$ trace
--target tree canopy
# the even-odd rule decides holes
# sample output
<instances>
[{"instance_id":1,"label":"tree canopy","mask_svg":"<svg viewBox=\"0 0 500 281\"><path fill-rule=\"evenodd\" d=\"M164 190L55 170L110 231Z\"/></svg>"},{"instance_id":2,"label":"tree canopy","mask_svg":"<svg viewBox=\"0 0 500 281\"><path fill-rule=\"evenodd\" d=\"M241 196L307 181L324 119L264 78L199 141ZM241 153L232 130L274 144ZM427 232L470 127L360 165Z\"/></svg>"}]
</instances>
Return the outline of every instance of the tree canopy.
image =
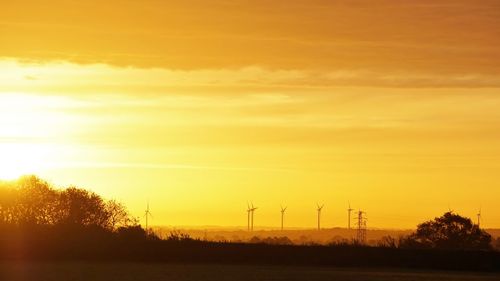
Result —
<instances>
[{"instance_id":1,"label":"tree canopy","mask_svg":"<svg viewBox=\"0 0 500 281\"><path fill-rule=\"evenodd\" d=\"M417 248L444 249L478 250L491 249L491 236L481 229L468 218L459 215L452 212L447 212L442 216L430 221L425 222L419 225L415 233L402 240L402 247Z\"/></svg>"},{"instance_id":2,"label":"tree canopy","mask_svg":"<svg viewBox=\"0 0 500 281\"><path fill-rule=\"evenodd\" d=\"M95 193L87 190L74 187L70 187L66 189L55 189L48 183L35 176L26 176L14 182L5 182L0 184L0 225L37 226L61 225L76 226L92 226L114 231L121 227L125 227L133 225L137 223L128 213L125 207L121 204L114 200L106 200Z\"/></svg>"}]
</instances>

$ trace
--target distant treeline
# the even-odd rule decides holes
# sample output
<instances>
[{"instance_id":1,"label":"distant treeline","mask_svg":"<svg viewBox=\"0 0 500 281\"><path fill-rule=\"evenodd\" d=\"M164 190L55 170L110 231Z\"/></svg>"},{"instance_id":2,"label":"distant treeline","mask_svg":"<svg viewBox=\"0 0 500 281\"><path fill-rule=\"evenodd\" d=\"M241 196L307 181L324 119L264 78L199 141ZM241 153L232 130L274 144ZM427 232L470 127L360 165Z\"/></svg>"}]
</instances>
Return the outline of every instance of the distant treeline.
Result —
<instances>
[{"instance_id":1,"label":"distant treeline","mask_svg":"<svg viewBox=\"0 0 500 281\"><path fill-rule=\"evenodd\" d=\"M258 263L263 264L338 266L369 266L402 267L465 270L485 270L500 271L500 252L490 250L491 237L481 230L468 219L449 213L435 220L421 224L415 233L399 240L387 237L376 247L369 247L346 241L325 246L315 245L292 245L287 237L256 238L248 243L211 242L193 239L187 234L173 232L163 239L146 231L128 213L124 206L114 200L108 201L93 193L79 188L55 189L46 182L34 176L29 176L14 182L0 183L0 259L16 259L67 260L71 259L182 262Z\"/></svg>"},{"instance_id":2,"label":"distant treeline","mask_svg":"<svg viewBox=\"0 0 500 281\"><path fill-rule=\"evenodd\" d=\"M357 244L356 235L356 229L349 230L340 228L317 230L265 230L250 232L243 230L214 230L192 229L184 229L156 227L154 231L156 235L163 239L167 239L172 232L178 232L186 234L195 239L213 242L247 243L260 244L283 245L309 245L318 246L322 245L329 246ZM367 236L370 237L366 239L365 246L382 247L402 247L402 243L412 232L409 230L367 230ZM500 237L492 238L491 245L495 250L500 250Z\"/></svg>"}]
</instances>

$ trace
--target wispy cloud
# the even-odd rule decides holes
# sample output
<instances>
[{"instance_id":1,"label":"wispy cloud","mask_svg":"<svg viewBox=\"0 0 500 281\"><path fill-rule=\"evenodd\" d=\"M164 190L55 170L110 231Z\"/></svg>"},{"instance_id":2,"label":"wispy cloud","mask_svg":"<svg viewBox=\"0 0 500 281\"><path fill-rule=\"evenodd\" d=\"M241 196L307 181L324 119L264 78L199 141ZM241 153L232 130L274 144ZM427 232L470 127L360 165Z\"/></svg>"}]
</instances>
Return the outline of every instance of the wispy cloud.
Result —
<instances>
[{"instance_id":1,"label":"wispy cloud","mask_svg":"<svg viewBox=\"0 0 500 281\"><path fill-rule=\"evenodd\" d=\"M128 169L143 169L164 170L168 170L172 169L177 170L209 170L232 171L258 171L281 172L293 172L293 169L281 168L252 167L226 166L210 166L186 164L176 164L172 163L168 164L164 163L141 163L133 162L135 163L117 162L73 162L69 161L62 164L53 163L47 168L52 169Z\"/></svg>"},{"instance_id":2,"label":"wispy cloud","mask_svg":"<svg viewBox=\"0 0 500 281\"><path fill-rule=\"evenodd\" d=\"M258 66L250 66L234 69L215 69L181 70L158 68L151 69L126 67L117 67L104 64L81 65L67 62L31 63L24 63L12 59L8 60L0 60L0 68L5 74L0 77L0 92L28 92L32 91L63 95L80 93L88 96L92 92L96 94L104 94L167 95L171 93L186 93L200 91L214 95L234 94L259 91L264 97L266 89L278 90L303 89L326 89L334 87L371 87L420 88L424 87L433 88L469 88L500 87L500 74L491 74L477 73L473 71L452 74L448 73L441 74L425 72L380 72L364 69L339 69L334 71L290 70L270 69Z\"/></svg>"}]
</instances>

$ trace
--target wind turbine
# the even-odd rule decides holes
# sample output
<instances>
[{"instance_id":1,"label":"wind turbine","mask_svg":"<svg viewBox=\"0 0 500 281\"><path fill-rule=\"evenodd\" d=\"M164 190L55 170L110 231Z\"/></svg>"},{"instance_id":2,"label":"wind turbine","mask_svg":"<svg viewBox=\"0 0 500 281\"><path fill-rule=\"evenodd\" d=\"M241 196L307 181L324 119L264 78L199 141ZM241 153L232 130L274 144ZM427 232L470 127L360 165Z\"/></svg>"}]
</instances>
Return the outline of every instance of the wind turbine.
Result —
<instances>
[{"instance_id":1,"label":"wind turbine","mask_svg":"<svg viewBox=\"0 0 500 281\"><path fill-rule=\"evenodd\" d=\"M482 216L481 212L481 208L480 208L478 213L477 216L477 222L478 228L480 227L481 219L481 214Z\"/></svg>"},{"instance_id":2,"label":"wind turbine","mask_svg":"<svg viewBox=\"0 0 500 281\"><path fill-rule=\"evenodd\" d=\"M147 208L144 215L146 223L146 232L149 233L148 223L148 219L149 217L153 218L153 216L151 212L150 213L149 200L147 203Z\"/></svg>"},{"instance_id":3,"label":"wind turbine","mask_svg":"<svg viewBox=\"0 0 500 281\"><path fill-rule=\"evenodd\" d=\"M321 226L320 224L321 212L324 206L325 205L321 205L321 207L318 203L317 205L317 209L318 215L316 216L318 216L317 220L318 220L317 222L318 226L318 230L320 230L320 226Z\"/></svg>"},{"instance_id":4,"label":"wind turbine","mask_svg":"<svg viewBox=\"0 0 500 281\"><path fill-rule=\"evenodd\" d=\"M352 211L353 211L355 210L351 208L350 202L348 202L349 206L348 210L347 208L348 214L348 228L350 231L351 227L351 215Z\"/></svg>"},{"instance_id":5,"label":"wind turbine","mask_svg":"<svg viewBox=\"0 0 500 281\"><path fill-rule=\"evenodd\" d=\"M284 227L284 215L287 208L288 207L284 207L284 209L282 205L281 207L281 231L283 231Z\"/></svg>"},{"instance_id":6,"label":"wind turbine","mask_svg":"<svg viewBox=\"0 0 500 281\"><path fill-rule=\"evenodd\" d=\"M251 231L253 231L254 227L254 214L255 210L259 209L257 208L259 207L254 207L253 203L251 203L251 210L250 208L251 214Z\"/></svg>"},{"instance_id":7,"label":"wind turbine","mask_svg":"<svg viewBox=\"0 0 500 281\"><path fill-rule=\"evenodd\" d=\"M251 214L252 210L249 203L247 201L247 231L250 231L250 222Z\"/></svg>"}]
</instances>

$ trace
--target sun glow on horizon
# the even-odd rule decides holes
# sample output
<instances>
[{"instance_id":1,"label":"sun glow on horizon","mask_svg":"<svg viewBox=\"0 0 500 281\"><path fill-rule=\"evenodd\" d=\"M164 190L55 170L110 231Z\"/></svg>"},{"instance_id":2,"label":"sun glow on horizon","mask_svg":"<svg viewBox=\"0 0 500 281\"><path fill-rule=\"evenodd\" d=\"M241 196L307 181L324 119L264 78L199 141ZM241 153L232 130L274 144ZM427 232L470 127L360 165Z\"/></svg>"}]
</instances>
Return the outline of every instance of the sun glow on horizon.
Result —
<instances>
[{"instance_id":1,"label":"sun glow on horizon","mask_svg":"<svg viewBox=\"0 0 500 281\"><path fill-rule=\"evenodd\" d=\"M54 152L40 144L21 144L12 143L8 144L2 144L0 147L0 155L2 155L0 159L0 179L7 180L13 180L18 178L21 176L29 174L37 174L42 173L45 169L48 161L53 153Z\"/></svg>"},{"instance_id":2,"label":"sun glow on horizon","mask_svg":"<svg viewBox=\"0 0 500 281\"><path fill-rule=\"evenodd\" d=\"M45 170L58 155L58 148L51 142L58 137L61 137L64 130L64 115L53 111L52 109L60 105L60 103L54 99L25 94L13 93L1 93L0 98L0 179L11 180L26 174L35 174L40 173Z\"/></svg>"}]
</instances>

